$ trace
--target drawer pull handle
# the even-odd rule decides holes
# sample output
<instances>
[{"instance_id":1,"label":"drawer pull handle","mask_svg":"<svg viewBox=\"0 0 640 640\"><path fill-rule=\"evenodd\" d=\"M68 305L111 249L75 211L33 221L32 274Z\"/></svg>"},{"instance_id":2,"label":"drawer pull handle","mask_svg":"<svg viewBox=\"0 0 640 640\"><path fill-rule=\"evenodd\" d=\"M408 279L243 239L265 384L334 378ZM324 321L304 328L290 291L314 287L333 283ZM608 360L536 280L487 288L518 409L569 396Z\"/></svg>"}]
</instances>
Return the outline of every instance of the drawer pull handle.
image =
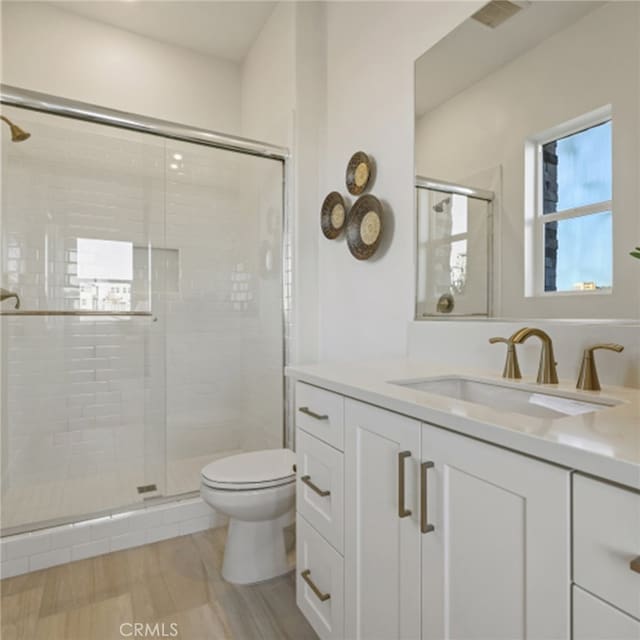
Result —
<instances>
[{"instance_id":1,"label":"drawer pull handle","mask_svg":"<svg viewBox=\"0 0 640 640\"><path fill-rule=\"evenodd\" d=\"M405 508L405 459L412 456L410 451L402 451L398 453L398 515L400 519L411 515L411 510Z\"/></svg>"},{"instance_id":2,"label":"drawer pull handle","mask_svg":"<svg viewBox=\"0 0 640 640\"><path fill-rule=\"evenodd\" d=\"M331 596L329 593L322 593L312 580L310 576L312 572L308 569L301 572L301 576L319 600L323 602L329 600Z\"/></svg>"},{"instance_id":3,"label":"drawer pull handle","mask_svg":"<svg viewBox=\"0 0 640 640\"><path fill-rule=\"evenodd\" d=\"M639 556L630 562L630 566L631 570L635 572L640 573L640 556Z\"/></svg>"},{"instance_id":4,"label":"drawer pull handle","mask_svg":"<svg viewBox=\"0 0 640 640\"><path fill-rule=\"evenodd\" d=\"M302 413L311 417L318 420L328 420L329 416L325 414L320 414L316 413L308 408L309 407L301 407L297 410Z\"/></svg>"},{"instance_id":5,"label":"drawer pull handle","mask_svg":"<svg viewBox=\"0 0 640 640\"><path fill-rule=\"evenodd\" d=\"M309 475L301 476L301 481L305 484L321 497L325 497L329 496L331 492L328 490L322 490L316 485L312 482Z\"/></svg>"},{"instance_id":6,"label":"drawer pull handle","mask_svg":"<svg viewBox=\"0 0 640 640\"><path fill-rule=\"evenodd\" d=\"M421 532L424 534L434 531L434 526L428 523L428 504L427 491L428 487L427 482L427 474L429 469L434 467L434 462L428 461L421 463L421 480L420 485L421 507L421 513L420 522Z\"/></svg>"}]
</instances>

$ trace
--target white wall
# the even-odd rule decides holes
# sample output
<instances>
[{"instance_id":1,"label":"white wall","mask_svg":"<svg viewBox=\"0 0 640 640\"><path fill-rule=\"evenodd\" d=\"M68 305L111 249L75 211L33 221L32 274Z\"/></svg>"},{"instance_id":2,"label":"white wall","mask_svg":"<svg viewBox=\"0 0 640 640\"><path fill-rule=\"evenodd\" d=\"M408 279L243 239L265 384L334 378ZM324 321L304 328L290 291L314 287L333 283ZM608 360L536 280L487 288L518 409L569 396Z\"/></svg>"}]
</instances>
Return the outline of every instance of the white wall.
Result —
<instances>
[{"instance_id":1,"label":"white wall","mask_svg":"<svg viewBox=\"0 0 640 640\"><path fill-rule=\"evenodd\" d=\"M291 146L293 131L293 112L295 108L295 27L296 11L295 4L291 2L280 2L274 9L249 51L242 66L241 87L241 123L243 136L254 139L267 140L273 144L284 146Z\"/></svg>"},{"instance_id":2,"label":"white wall","mask_svg":"<svg viewBox=\"0 0 640 640\"><path fill-rule=\"evenodd\" d=\"M290 345L292 363L317 359L318 329L318 213L321 197L319 181L324 169L324 133L326 121L326 6L320 2L281 2L276 7L247 55L242 68L242 135L289 147L292 153L289 169L287 198L290 209L291 231L295 248L292 258L293 274L293 324Z\"/></svg>"},{"instance_id":3,"label":"white wall","mask_svg":"<svg viewBox=\"0 0 640 640\"><path fill-rule=\"evenodd\" d=\"M636 3L614 2L600 7L420 118L416 127L416 166L419 174L446 180L462 182L484 170L502 166L503 186L499 225L501 232L497 240L502 269L498 271L496 316L508 317L638 318L640 313L639 265L627 254L640 238L640 218L638 214L638 178L640 169L638 151L640 80L640 53L639 44L640 6ZM541 132L608 104L612 104L613 115L614 285L612 295L524 297L524 250L524 141ZM472 186L491 188L490 185L474 184Z\"/></svg>"},{"instance_id":4,"label":"white wall","mask_svg":"<svg viewBox=\"0 0 640 640\"><path fill-rule=\"evenodd\" d=\"M337 190L347 194L344 182L345 167L352 153L360 149L373 155L377 166L377 177L372 192L380 198L391 212L386 218L382 245L374 259L358 263L350 254L344 240L330 241L320 235L317 209L307 222L316 226L319 244L319 294L320 358L325 359L351 359L369 356L397 355L406 352L407 322L412 316L414 297L415 214L413 181L414 171L414 62L424 51L465 19L482 3L475 2L334 2L327 6L327 142L326 171L317 208L328 191Z\"/></svg>"},{"instance_id":5,"label":"white wall","mask_svg":"<svg viewBox=\"0 0 640 640\"><path fill-rule=\"evenodd\" d=\"M240 125L240 72L239 65L172 45L166 44L78 16L45 4L30 2L2 2L2 83L14 86L131 112L229 133L238 133Z\"/></svg>"}]
</instances>

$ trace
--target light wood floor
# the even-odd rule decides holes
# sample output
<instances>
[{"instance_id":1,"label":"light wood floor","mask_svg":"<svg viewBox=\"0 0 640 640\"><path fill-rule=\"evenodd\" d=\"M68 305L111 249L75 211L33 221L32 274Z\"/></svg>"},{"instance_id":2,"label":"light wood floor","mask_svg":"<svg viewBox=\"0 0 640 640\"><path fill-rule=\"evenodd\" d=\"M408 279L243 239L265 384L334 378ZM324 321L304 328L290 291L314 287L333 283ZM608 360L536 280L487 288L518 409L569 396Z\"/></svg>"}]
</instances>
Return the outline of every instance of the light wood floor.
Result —
<instances>
[{"instance_id":1,"label":"light wood floor","mask_svg":"<svg viewBox=\"0 0 640 640\"><path fill-rule=\"evenodd\" d=\"M164 623L165 637L170 637L173 622L177 624L178 634L174 637L184 640L318 640L316 635L296 607L294 573L256 585L241 587L224 582L220 574L226 530L220 528L83 560L0 581L1 640L122 640L121 623ZM161 638L159 627L154 635L148 634L147 638ZM131 634L131 627L125 627L125 633Z\"/></svg>"}]
</instances>

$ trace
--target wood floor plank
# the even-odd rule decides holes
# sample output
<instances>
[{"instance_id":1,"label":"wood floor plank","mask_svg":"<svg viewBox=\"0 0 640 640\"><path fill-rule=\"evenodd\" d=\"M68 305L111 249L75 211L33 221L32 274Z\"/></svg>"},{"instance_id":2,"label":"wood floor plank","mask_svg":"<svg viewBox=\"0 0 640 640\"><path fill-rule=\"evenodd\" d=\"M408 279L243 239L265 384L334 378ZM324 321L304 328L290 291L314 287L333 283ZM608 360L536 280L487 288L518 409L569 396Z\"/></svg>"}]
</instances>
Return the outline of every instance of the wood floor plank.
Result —
<instances>
[{"instance_id":1,"label":"wood floor plank","mask_svg":"<svg viewBox=\"0 0 640 640\"><path fill-rule=\"evenodd\" d=\"M2 597L2 614L1 624L4 638L4 631L6 628L7 633L14 636L18 640L32 640L38 620L40 607L42 601L43 587L38 587L21 591L17 593Z\"/></svg>"},{"instance_id":2,"label":"wood floor plank","mask_svg":"<svg viewBox=\"0 0 640 640\"><path fill-rule=\"evenodd\" d=\"M219 528L75 562L0 581L0 618L3 640L122 640L119 626L123 623L164 624L165 633L171 632L170 623L178 624L178 638L185 640L318 640L316 635L295 605L295 581L293 573L260 584L243 586L228 583L221 576L226 530Z\"/></svg>"}]
</instances>

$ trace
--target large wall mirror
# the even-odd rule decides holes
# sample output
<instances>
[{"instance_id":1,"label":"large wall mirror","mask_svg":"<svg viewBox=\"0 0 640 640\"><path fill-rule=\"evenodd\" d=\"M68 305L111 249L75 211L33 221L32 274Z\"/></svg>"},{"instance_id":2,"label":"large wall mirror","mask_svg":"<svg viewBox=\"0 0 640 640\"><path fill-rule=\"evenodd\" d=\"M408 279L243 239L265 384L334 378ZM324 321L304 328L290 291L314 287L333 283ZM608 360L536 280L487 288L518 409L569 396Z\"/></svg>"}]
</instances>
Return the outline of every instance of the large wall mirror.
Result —
<instances>
[{"instance_id":1,"label":"large wall mirror","mask_svg":"<svg viewBox=\"0 0 640 640\"><path fill-rule=\"evenodd\" d=\"M557 318L633 320L640 319L640 261L628 255L640 242L640 2L546 1L489 3L416 60L415 153L418 228L416 318L478 316L510 318Z\"/></svg>"}]
</instances>

